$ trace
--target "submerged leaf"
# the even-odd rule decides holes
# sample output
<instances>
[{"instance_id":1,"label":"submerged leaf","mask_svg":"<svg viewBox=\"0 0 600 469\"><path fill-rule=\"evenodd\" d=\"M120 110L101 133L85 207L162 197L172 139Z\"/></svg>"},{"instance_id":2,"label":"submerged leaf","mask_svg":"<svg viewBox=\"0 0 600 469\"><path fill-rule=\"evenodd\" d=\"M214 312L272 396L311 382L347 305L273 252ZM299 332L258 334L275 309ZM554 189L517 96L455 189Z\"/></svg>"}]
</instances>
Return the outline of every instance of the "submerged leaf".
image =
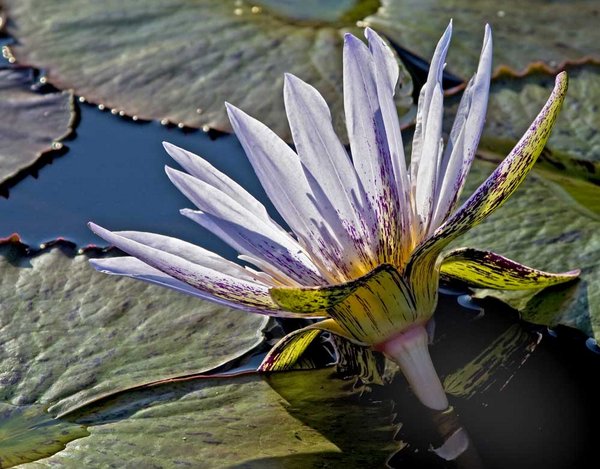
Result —
<instances>
[{"instance_id":1,"label":"submerged leaf","mask_svg":"<svg viewBox=\"0 0 600 469\"><path fill-rule=\"evenodd\" d=\"M537 341L518 324L513 324L476 357L458 370L446 376L444 380L444 387L446 392L454 396L469 398L479 392L484 392L501 379L505 386L535 348Z\"/></svg>"},{"instance_id":2,"label":"submerged leaf","mask_svg":"<svg viewBox=\"0 0 600 469\"><path fill-rule=\"evenodd\" d=\"M15 242L5 242L0 245L0 324L2 331L0 342L0 401L20 406L44 404L54 416L107 393L152 380L206 371L239 357L262 342L262 331L267 318L222 307L188 296L125 278L116 278L96 272L89 264L90 257L106 257L112 254L92 250L79 254L71 245L60 243L34 254L27 253L22 245ZM31 461L42 448L37 444L29 447ZM27 441L34 441L35 431Z\"/></svg>"},{"instance_id":3,"label":"submerged leaf","mask_svg":"<svg viewBox=\"0 0 600 469\"><path fill-rule=\"evenodd\" d=\"M331 106L336 130L344 136L341 59L343 32L355 27L356 15L373 11L372 2L343 2L341 8L320 6L326 21L315 22L307 7L300 2L246 2L230 0L154 0L141 3L116 0L93 2L82 0L7 0L2 3L9 20L7 29L19 42L10 49L16 61L45 69L49 82L62 89L70 88L90 101L144 119L156 119L186 126L230 131L230 127L223 104L226 100L245 110L282 136L289 138L289 130L284 115L282 89L284 72L292 73L315 86ZM409 75L403 72L396 102L405 113L411 106L412 83Z\"/></svg>"},{"instance_id":4,"label":"submerged leaf","mask_svg":"<svg viewBox=\"0 0 600 469\"><path fill-rule=\"evenodd\" d=\"M20 69L0 68L0 138L0 185L23 170L34 164L42 154L61 147L60 141L72 131L75 116L72 94L68 92L59 92L43 94L31 88L34 83L32 71L28 69Z\"/></svg>"}]
</instances>

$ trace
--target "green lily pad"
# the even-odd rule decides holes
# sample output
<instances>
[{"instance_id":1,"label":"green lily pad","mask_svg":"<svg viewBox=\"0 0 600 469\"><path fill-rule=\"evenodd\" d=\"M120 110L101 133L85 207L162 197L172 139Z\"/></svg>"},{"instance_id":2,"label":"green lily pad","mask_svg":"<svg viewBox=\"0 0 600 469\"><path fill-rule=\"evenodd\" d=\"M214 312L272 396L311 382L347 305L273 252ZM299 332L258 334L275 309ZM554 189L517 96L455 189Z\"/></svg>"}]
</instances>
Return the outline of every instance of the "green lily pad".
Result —
<instances>
[{"instance_id":1,"label":"green lily pad","mask_svg":"<svg viewBox=\"0 0 600 469\"><path fill-rule=\"evenodd\" d=\"M83 425L57 420L51 417L44 406L40 405L26 406L14 406L0 401L0 468L6 468L49 456L63 449L69 441L90 435Z\"/></svg>"},{"instance_id":2,"label":"green lily pad","mask_svg":"<svg viewBox=\"0 0 600 469\"><path fill-rule=\"evenodd\" d=\"M505 0L501 2L462 0L443 1L439 0L381 0L382 6L377 13L366 18L364 22L412 52L424 58L429 59L442 32L451 18L455 19L455 36L448 54L448 66L450 71L464 79L470 77L476 70L483 37L483 27L486 22L492 26L494 37L494 61L496 74L504 68L523 75L533 62L542 62L546 68L556 71L566 62L579 62L587 59L600 60L598 45L600 41L600 31L597 26L600 5L594 0L582 0L563 2Z\"/></svg>"},{"instance_id":3,"label":"green lily pad","mask_svg":"<svg viewBox=\"0 0 600 469\"><path fill-rule=\"evenodd\" d=\"M350 468L383 467L387 458L403 444L392 441L396 427L392 424L391 402L369 402L352 391L352 382L332 378L330 369L276 373L267 378L254 374L229 378L205 378L148 386L98 402L67 417L89 425L90 437L70 443L65 450L49 458L22 467L61 467L70 468L107 466L128 467L162 467L295 468L346 467Z\"/></svg>"},{"instance_id":4,"label":"green lily pad","mask_svg":"<svg viewBox=\"0 0 600 469\"><path fill-rule=\"evenodd\" d=\"M327 20L316 22L304 2L247 2L239 0L153 0L140 3L115 0L92 2L81 0L50 0L41 3L35 0L7 0L2 2L8 20L7 31L19 42L10 48L11 59L43 69L49 82L61 89L72 89L89 101L136 118L155 119L184 126L231 131L223 101L231 102L257 118L289 141L290 135L284 113L282 88L284 72L291 72L316 87L330 105L338 134L344 135L342 84L342 53L343 33L350 29L362 33L355 27L356 13L373 11L372 1L361 2L342 0L318 8ZM397 102L404 114L412 105L412 83L409 75L403 71Z\"/></svg>"},{"instance_id":5,"label":"green lily pad","mask_svg":"<svg viewBox=\"0 0 600 469\"><path fill-rule=\"evenodd\" d=\"M578 328L590 336L600 339L600 222L593 213L577 210L572 200L566 199L555 187L536 174L530 174L525 182L508 202L483 223L459 238L457 245L492 250L524 264L548 271L564 271L576 268L582 269L581 278L576 283L539 291L514 291L480 290L476 296L491 296L506 301L521 312L528 321L551 326L561 324ZM479 160L472 170L465 192L469 193L493 170L494 165ZM574 288L566 294L564 289ZM544 295L552 295L544 300Z\"/></svg>"},{"instance_id":6,"label":"green lily pad","mask_svg":"<svg viewBox=\"0 0 600 469\"><path fill-rule=\"evenodd\" d=\"M20 406L45 405L53 417L107 393L149 381L206 371L239 357L263 342L262 331L267 318L230 309L131 279L114 277L96 272L88 263L89 257L106 257L114 254L91 249L79 254L71 244L60 242L37 253L28 253L23 245L13 242L0 243L0 385L0 401ZM35 445L30 448L33 458L39 449Z\"/></svg>"},{"instance_id":7,"label":"green lily pad","mask_svg":"<svg viewBox=\"0 0 600 469\"><path fill-rule=\"evenodd\" d=\"M0 68L0 133L0 185L35 163L45 152L62 148L60 141L72 131L75 117L73 99L70 92L60 92L43 94L31 88L34 82L31 69Z\"/></svg>"}]
</instances>

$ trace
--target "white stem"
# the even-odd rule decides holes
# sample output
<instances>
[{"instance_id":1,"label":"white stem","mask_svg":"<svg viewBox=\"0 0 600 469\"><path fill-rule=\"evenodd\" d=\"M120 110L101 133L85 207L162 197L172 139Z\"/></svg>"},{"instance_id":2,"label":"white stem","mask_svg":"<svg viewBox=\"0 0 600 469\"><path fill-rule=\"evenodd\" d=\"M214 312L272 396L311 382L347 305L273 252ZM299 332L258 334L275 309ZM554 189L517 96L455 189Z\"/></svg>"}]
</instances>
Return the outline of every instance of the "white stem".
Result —
<instances>
[{"instance_id":1,"label":"white stem","mask_svg":"<svg viewBox=\"0 0 600 469\"><path fill-rule=\"evenodd\" d=\"M431 360L428 348L428 335L424 326L416 325L406 331L393 337L382 344L378 344L377 349L382 351L398 364L415 394L424 405L434 410L445 410L449 405L445 392Z\"/></svg>"}]
</instances>

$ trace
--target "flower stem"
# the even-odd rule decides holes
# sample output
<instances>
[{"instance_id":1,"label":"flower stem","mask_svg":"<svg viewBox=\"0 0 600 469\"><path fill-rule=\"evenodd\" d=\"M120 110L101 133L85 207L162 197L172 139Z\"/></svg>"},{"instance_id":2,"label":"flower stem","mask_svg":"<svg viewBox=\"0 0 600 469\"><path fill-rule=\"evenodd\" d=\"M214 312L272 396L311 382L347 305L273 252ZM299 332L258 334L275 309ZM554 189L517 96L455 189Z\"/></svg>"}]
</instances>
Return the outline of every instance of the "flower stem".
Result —
<instances>
[{"instance_id":1,"label":"flower stem","mask_svg":"<svg viewBox=\"0 0 600 469\"><path fill-rule=\"evenodd\" d=\"M432 409L441 410L448 408L448 400L442 385L431 360L428 348L428 335L424 326L416 325L378 345L377 349L383 352L399 365L410 386L415 394L424 405Z\"/></svg>"}]
</instances>

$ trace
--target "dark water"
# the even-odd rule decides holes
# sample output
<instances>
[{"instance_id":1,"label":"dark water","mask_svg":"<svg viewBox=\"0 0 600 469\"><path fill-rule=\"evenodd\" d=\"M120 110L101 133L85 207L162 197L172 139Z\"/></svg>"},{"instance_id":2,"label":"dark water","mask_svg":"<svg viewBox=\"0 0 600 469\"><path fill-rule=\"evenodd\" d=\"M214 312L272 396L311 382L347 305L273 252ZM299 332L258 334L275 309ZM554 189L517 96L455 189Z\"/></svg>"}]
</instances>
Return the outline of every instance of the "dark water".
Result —
<instances>
[{"instance_id":1,"label":"dark water","mask_svg":"<svg viewBox=\"0 0 600 469\"><path fill-rule=\"evenodd\" d=\"M188 219L179 214L179 209L193 206L169 181L164 172L165 164L176 165L162 148L161 141L168 141L199 154L256 194L265 198L248 162L236 138L229 135L222 135L215 139L200 131L186 133L178 128L168 128L157 123L141 123L118 117L85 103L80 106L81 118L75 134L65 143L69 151L40 169L37 178L30 176L26 177L9 190L9 198L0 198L0 238L17 232L26 244L36 245L62 236L80 245L104 242L91 233L86 226L87 221L92 220L111 229L127 229L159 232L191 241L229 256L235 255L226 245Z\"/></svg>"}]
</instances>

